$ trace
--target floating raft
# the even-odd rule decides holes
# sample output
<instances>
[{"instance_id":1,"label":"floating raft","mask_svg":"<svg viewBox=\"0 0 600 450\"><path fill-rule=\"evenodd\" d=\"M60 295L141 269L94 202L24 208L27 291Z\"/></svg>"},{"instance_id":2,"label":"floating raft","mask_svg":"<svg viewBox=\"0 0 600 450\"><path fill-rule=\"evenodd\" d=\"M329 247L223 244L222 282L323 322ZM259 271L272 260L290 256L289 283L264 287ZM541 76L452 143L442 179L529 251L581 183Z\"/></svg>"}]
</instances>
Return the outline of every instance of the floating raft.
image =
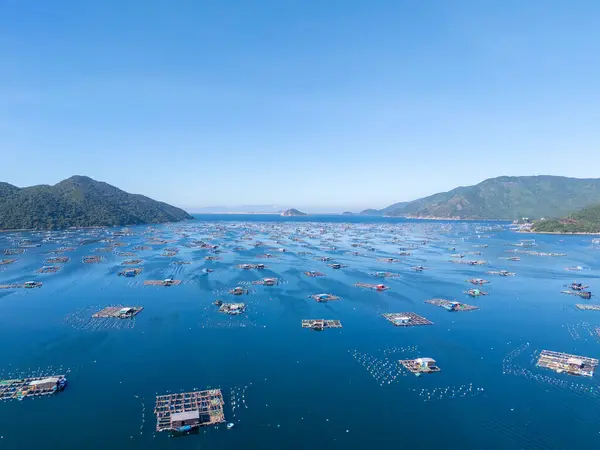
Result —
<instances>
[{"instance_id":1,"label":"floating raft","mask_svg":"<svg viewBox=\"0 0 600 450\"><path fill-rule=\"evenodd\" d=\"M7 265L12 263L16 261L16 259L1 259L0 261L0 265Z\"/></svg>"},{"instance_id":2,"label":"floating raft","mask_svg":"<svg viewBox=\"0 0 600 450\"><path fill-rule=\"evenodd\" d=\"M220 301L215 302L219 307L219 312L231 315L237 315L243 313L246 309L246 305L243 303L224 303Z\"/></svg>"},{"instance_id":3,"label":"floating raft","mask_svg":"<svg viewBox=\"0 0 600 450\"><path fill-rule=\"evenodd\" d=\"M319 277L326 276L326 274L321 272L315 271L306 271L305 270L304 275L311 277Z\"/></svg>"},{"instance_id":4,"label":"floating raft","mask_svg":"<svg viewBox=\"0 0 600 450\"><path fill-rule=\"evenodd\" d=\"M302 328L308 328L317 331L321 331L327 328L342 328L341 321L337 320L316 319L312 319L306 320L302 320Z\"/></svg>"},{"instance_id":5,"label":"floating raft","mask_svg":"<svg viewBox=\"0 0 600 450\"><path fill-rule=\"evenodd\" d=\"M333 260L332 259L332 258L327 256L324 256L320 257L315 257L314 259L319 261L323 261L325 262Z\"/></svg>"},{"instance_id":6,"label":"floating raft","mask_svg":"<svg viewBox=\"0 0 600 450\"><path fill-rule=\"evenodd\" d=\"M479 309L479 307L458 302L459 301L451 301L443 299L431 299L424 302L430 304L444 308L451 312L458 311L470 311Z\"/></svg>"},{"instance_id":7,"label":"floating raft","mask_svg":"<svg viewBox=\"0 0 600 450\"><path fill-rule=\"evenodd\" d=\"M144 285L151 286L176 286L182 283L182 280L166 279L164 280L146 280L144 281Z\"/></svg>"},{"instance_id":8,"label":"floating raft","mask_svg":"<svg viewBox=\"0 0 600 450\"><path fill-rule=\"evenodd\" d=\"M191 264L191 261L175 261L171 264L176 265L187 265Z\"/></svg>"},{"instance_id":9,"label":"floating raft","mask_svg":"<svg viewBox=\"0 0 600 450\"><path fill-rule=\"evenodd\" d=\"M279 279L275 278L264 278L261 280L256 280L252 282L253 285L257 285L274 286L279 284Z\"/></svg>"},{"instance_id":10,"label":"floating raft","mask_svg":"<svg viewBox=\"0 0 600 450\"><path fill-rule=\"evenodd\" d=\"M173 257L177 255L179 253L175 251L165 251L159 256L168 257Z\"/></svg>"},{"instance_id":11,"label":"floating raft","mask_svg":"<svg viewBox=\"0 0 600 450\"><path fill-rule=\"evenodd\" d=\"M588 291L582 291L578 290L576 291L568 290L564 290L560 292L563 294L569 295L578 296L585 299L589 299L592 297L592 293Z\"/></svg>"},{"instance_id":12,"label":"floating raft","mask_svg":"<svg viewBox=\"0 0 600 450\"><path fill-rule=\"evenodd\" d=\"M391 278L400 277L400 274L389 272L370 272L369 275L382 278Z\"/></svg>"},{"instance_id":13,"label":"floating raft","mask_svg":"<svg viewBox=\"0 0 600 450\"><path fill-rule=\"evenodd\" d=\"M391 287L381 284L373 284L361 283L357 283L353 286L357 287L366 288L374 290L381 292L382 291L389 290L390 288Z\"/></svg>"},{"instance_id":14,"label":"floating raft","mask_svg":"<svg viewBox=\"0 0 600 450\"><path fill-rule=\"evenodd\" d=\"M473 279L465 280L468 282L475 285L483 285L489 283L489 281L484 279L479 278L475 278Z\"/></svg>"},{"instance_id":15,"label":"floating raft","mask_svg":"<svg viewBox=\"0 0 600 450\"><path fill-rule=\"evenodd\" d=\"M126 268L119 272L118 273L119 276L130 277L134 277L142 273L143 269L141 268Z\"/></svg>"},{"instance_id":16,"label":"floating raft","mask_svg":"<svg viewBox=\"0 0 600 450\"><path fill-rule=\"evenodd\" d=\"M54 375L45 377L35 377L10 380L0 380L0 400L16 399L21 400L27 397L32 397L50 395L64 390L67 385L67 380L64 375Z\"/></svg>"},{"instance_id":17,"label":"floating raft","mask_svg":"<svg viewBox=\"0 0 600 450\"><path fill-rule=\"evenodd\" d=\"M15 249L6 249L3 251L4 255L12 255L23 254L25 251L26 250L21 248L17 248Z\"/></svg>"},{"instance_id":18,"label":"floating raft","mask_svg":"<svg viewBox=\"0 0 600 450\"><path fill-rule=\"evenodd\" d=\"M236 266L237 268L245 270L255 269L260 270L264 269L266 266L263 264L240 264Z\"/></svg>"},{"instance_id":19,"label":"floating raft","mask_svg":"<svg viewBox=\"0 0 600 450\"><path fill-rule=\"evenodd\" d=\"M572 375L578 375L592 377L595 369L600 362L596 359L589 358L563 353L544 350L541 353L536 365L540 367L544 367L555 371L559 373L565 372Z\"/></svg>"},{"instance_id":20,"label":"floating raft","mask_svg":"<svg viewBox=\"0 0 600 450\"><path fill-rule=\"evenodd\" d=\"M568 285L566 286L564 286L576 291L581 291L589 287L588 285L585 285L581 283L577 283L575 282Z\"/></svg>"},{"instance_id":21,"label":"floating raft","mask_svg":"<svg viewBox=\"0 0 600 450\"><path fill-rule=\"evenodd\" d=\"M7 289L26 288L33 288L40 287L42 286L42 282L34 281L28 281L20 284L18 284L0 285L0 289Z\"/></svg>"},{"instance_id":22,"label":"floating raft","mask_svg":"<svg viewBox=\"0 0 600 450\"><path fill-rule=\"evenodd\" d=\"M323 303L327 302L328 301L338 300L341 298L332 294L320 293L322 294L313 294L308 297L311 298L318 302Z\"/></svg>"},{"instance_id":23,"label":"floating raft","mask_svg":"<svg viewBox=\"0 0 600 450\"><path fill-rule=\"evenodd\" d=\"M154 410L157 420L156 430L159 432L166 431L187 431L202 426L214 425L225 422L223 409L224 403L222 394L220 389L209 390L166 395L156 396L156 405Z\"/></svg>"},{"instance_id":24,"label":"floating raft","mask_svg":"<svg viewBox=\"0 0 600 450\"><path fill-rule=\"evenodd\" d=\"M399 363L411 372L415 374L428 373L440 372L440 368L436 365L436 361L431 358L416 358L418 359L400 360Z\"/></svg>"},{"instance_id":25,"label":"floating raft","mask_svg":"<svg viewBox=\"0 0 600 450\"><path fill-rule=\"evenodd\" d=\"M339 269L348 267L348 266L343 264L337 263L331 263L333 264L328 264L328 266L334 269Z\"/></svg>"},{"instance_id":26,"label":"floating raft","mask_svg":"<svg viewBox=\"0 0 600 450\"><path fill-rule=\"evenodd\" d=\"M600 311L600 305L579 304L577 304L574 306L578 309L583 310L587 310Z\"/></svg>"},{"instance_id":27,"label":"floating raft","mask_svg":"<svg viewBox=\"0 0 600 450\"><path fill-rule=\"evenodd\" d=\"M464 292L465 295L468 295L472 297L477 297L490 295L486 292L482 291L478 289L470 289Z\"/></svg>"},{"instance_id":28,"label":"floating raft","mask_svg":"<svg viewBox=\"0 0 600 450\"><path fill-rule=\"evenodd\" d=\"M99 263L103 261L104 259L103 257L95 255L91 256L86 256L82 257L82 262L85 264L90 264Z\"/></svg>"},{"instance_id":29,"label":"floating raft","mask_svg":"<svg viewBox=\"0 0 600 450\"><path fill-rule=\"evenodd\" d=\"M49 266L43 266L35 272L45 274L50 273L54 273L58 272L61 268L62 267L55 265L53 265Z\"/></svg>"},{"instance_id":30,"label":"floating raft","mask_svg":"<svg viewBox=\"0 0 600 450\"><path fill-rule=\"evenodd\" d=\"M502 271L489 271L485 273L492 275L505 276L515 276L515 273L504 270L500 270Z\"/></svg>"},{"instance_id":31,"label":"floating raft","mask_svg":"<svg viewBox=\"0 0 600 450\"><path fill-rule=\"evenodd\" d=\"M118 305L116 306L108 306L103 309L92 315L92 318L113 318L126 319L134 317L142 311L144 307L136 306L130 307L126 306Z\"/></svg>"},{"instance_id":32,"label":"floating raft","mask_svg":"<svg viewBox=\"0 0 600 450\"><path fill-rule=\"evenodd\" d=\"M415 266L411 267L411 270L419 272L426 270L427 270L427 268L422 266Z\"/></svg>"},{"instance_id":33,"label":"floating raft","mask_svg":"<svg viewBox=\"0 0 600 450\"><path fill-rule=\"evenodd\" d=\"M488 262L487 261L481 260L471 260L457 259L449 260L449 262L456 264L469 265L476 266L480 265L484 265Z\"/></svg>"},{"instance_id":34,"label":"floating raft","mask_svg":"<svg viewBox=\"0 0 600 450\"><path fill-rule=\"evenodd\" d=\"M411 312L403 312L401 313L390 313L382 314L383 317L394 325L404 327L426 325L431 325L434 323L421 316Z\"/></svg>"},{"instance_id":35,"label":"floating raft","mask_svg":"<svg viewBox=\"0 0 600 450\"><path fill-rule=\"evenodd\" d=\"M70 258L65 256L66 257L55 257L47 258L45 261L46 263L51 264L60 263L64 263L68 262Z\"/></svg>"},{"instance_id":36,"label":"floating raft","mask_svg":"<svg viewBox=\"0 0 600 450\"><path fill-rule=\"evenodd\" d=\"M135 265L139 264L143 262L143 260L139 259L130 259L132 260L127 260L122 262L121 265Z\"/></svg>"},{"instance_id":37,"label":"floating raft","mask_svg":"<svg viewBox=\"0 0 600 450\"><path fill-rule=\"evenodd\" d=\"M239 295L248 294L249 292L248 290L241 287L236 287L234 288L229 290L229 294L234 295Z\"/></svg>"},{"instance_id":38,"label":"floating raft","mask_svg":"<svg viewBox=\"0 0 600 450\"><path fill-rule=\"evenodd\" d=\"M401 262L401 260L392 258L379 258L376 260L380 262L391 263L397 263Z\"/></svg>"},{"instance_id":39,"label":"floating raft","mask_svg":"<svg viewBox=\"0 0 600 450\"><path fill-rule=\"evenodd\" d=\"M144 251L151 250L152 248L152 247L144 245L137 245L133 247L133 250L138 251Z\"/></svg>"}]
</instances>

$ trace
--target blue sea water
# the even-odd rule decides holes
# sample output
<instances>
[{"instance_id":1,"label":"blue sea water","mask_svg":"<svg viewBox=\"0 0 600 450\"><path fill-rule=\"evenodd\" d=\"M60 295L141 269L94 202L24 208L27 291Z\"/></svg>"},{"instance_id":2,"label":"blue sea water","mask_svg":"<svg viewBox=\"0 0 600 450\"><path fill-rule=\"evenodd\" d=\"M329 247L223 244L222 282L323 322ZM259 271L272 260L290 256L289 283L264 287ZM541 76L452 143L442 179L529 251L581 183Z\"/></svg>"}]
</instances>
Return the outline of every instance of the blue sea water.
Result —
<instances>
[{"instance_id":1,"label":"blue sea water","mask_svg":"<svg viewBox=\"0 0 600 450\"><path fill-rule=\"evenodd\" d=\"M137 253L145 271L134 279L116 276L123 260L132 258L93 251L116 229L47 233L0 233L0 249L14 248L24 239L43 244L13 257L18 261L0 268L0 284L42 280L42 288L0 290L0 379L37 374L67 373L69 388L55 396L0 402L0 449L291 449L361 449L368 445L381 449L412 448L509 449L590 449L600 445L600 390L597 374L589 380L535 367L535 354L545 349L599 358L600 338L593 329L600 326L600 312L575 310L574 303L597 302L559 293L574 279L598 290L600 251L589 236L535 235L536 248L513 247L524 237L496 223L413 221L400 219L332 216L303 217L207 215L188 223L129 228L135 234L115 239L127 245L114 250L128 251L155 236L171 241ZM177 438L155 431L154 402L156 394L220 387L225 397L225 417L236 426L230 431L222 425ZM272 275L283 281L275 287L249 285L252 292L241 300L249 305L245 316L223 316L212 303L217 299L235 301L227 289ZM90 313L115 303L145 307L134 321L91 321ZM418 377L400 370L397 360L432 356L442 372ZM433 326L395 327L380 315L389 312L413 312L432 320ZM63 246L77 247L56 274L37 274L49 252ZM455 299L481 307L477 311L451 313L423 301L433 298ZM341 319L344 328L316 332L300 328L302 319ZM472 286L464 281L477 276L492 281L481 288L491 295L472 299L462 293ZM481 251L481 256L467 255L464 259L485 259L485 267L450 264L450 254ZM554 257L519 254L521 261L504 260L513 249L567 254ZM143 286L143 280L171 277L185 282L175 287ZM307 295L326 291L342 297L339 301L318 304ZM355 287L355 282L388 284L391 289L382 293ZM195 239L220 246L221 254L189 246ZM268 266L262 271L241 271L236 264L261 262ZM314 257L327 256L348 266L336 271ZM502 269L515 271L515 277L495 277L484 272ZM82 264L82 256L101 255L106 260L98 264ZM382 280L368 273L388 270L401 276ZM325 277L309 278L301 273L310 269L327 273ZM179 248L174 258L160 256L164 248ZM410 248L411 256L397 256L402 247ZM416 264L428 267L423 273L410 270ZM389 257L402 260L396 264L377 261ZM582 272L566 272L565 267L582 266ZM214 268L214 272L203 276L201 268ZM191 261L190 265L172 265L177 260ZM206 261L207 255L220 256L222 260ZM266 252L277 258L258 259Z\"/></svg>"}]
</instances>

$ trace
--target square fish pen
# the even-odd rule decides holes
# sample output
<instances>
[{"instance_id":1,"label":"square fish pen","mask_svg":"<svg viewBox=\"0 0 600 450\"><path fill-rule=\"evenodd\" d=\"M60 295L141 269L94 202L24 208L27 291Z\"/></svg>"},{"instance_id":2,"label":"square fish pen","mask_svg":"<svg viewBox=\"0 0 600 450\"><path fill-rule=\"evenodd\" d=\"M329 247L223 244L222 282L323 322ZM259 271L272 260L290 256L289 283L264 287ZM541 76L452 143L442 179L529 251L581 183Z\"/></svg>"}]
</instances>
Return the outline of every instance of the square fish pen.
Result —
<instances>
[{"instance_id":1,"label":"square fish pen","mask_svg":"<svg viewBox=\"0 0 600 450\"><path fill-rule=\"evenodd\" d=\"M326 328L343 328L340 320L313 319L303 319L302 322L302 328L307 328L315 330L322 330Z\"/></svg>"},{"instance_id":2,"label":"square fish pen","mask_svg":"<svg viewBox=\"0 0 600 450\"><path fill-rule=\"evenodd\" d=\"M156 405L154 411L157 418L156 430L159 432L164 431L185 431L202 426L207 426L225 422L223 409L224 403L222 393L220 389L214 389L210 390L164 395L156 396Z\"/></svg>"},{"instance_id":3,"label":"square fish pen","mask_svg":"<svg viewBox=\"0 0 600 450\"><path fill-rule=\"evenodd\" d=\"M109 306L93 314L91 318L114 318L125 319L132 318L138 314L143 310L143 307L137 306L131 307L119 305L117 306Z\"/></svg>"},{"instance_id":4,"label":"square fish pen","mask_svg":"<svg viewBox=\"0 0 600 450\"><path fill-rule=\"evenodd\" d=\"M452 312L457 311L470 311L479 309L479 307L462 303L456 301L452 301L443 299L431 299L424 302L436 306L441 307L447 310Z\"/></svg>"},{"instance_id":5,"label":"square fish pen","mask_svg":"<svg viewBox=\"0 0 600 450\"><path fill-rule=\"evenodd\" d=\"M543 350L536 365L540 367L544 367L555 371L559 373L565 372L572 375L578 375L592 377L595 369L599 363L598 359L589 358L558 352Z\"/></svg>"},{"instance_id":6,"label":"square fish pen","mask_svg":"<svg viewBox=\"0 0 600 450\"><path fill-rule=\"evenodd\" d=\"M5 400L16 399L21 400L28 396L32 397L39 396L50 395L64 390L67 385L67 381L64 375L53 375L45 377L33 377L20 379L4 380L0 380L0 400Z\"/></svg>"},{"instance_id":7,"label":"square fish pen","mask_svg":"<svg viewBox=\"0 0 600 450\"><path fill-rule=\"evenodd\" d=\"M403 312L401 313L390 313L382 314L383 317L394 325L404 327L416 326L425 325L431 325L434 323L427 319L414 313L410 312Z\"/></svg>"},{"instance_id":8,"label":"square fish pen","mask_svg":"<svg viewBox=\"0 0 600 450\"><path fill-rule=\"evenodd\" d=\"M587 310L600 311L600 305L582 304L575 304L576 308L582 310Z\"/></svg>"}]
</instances>

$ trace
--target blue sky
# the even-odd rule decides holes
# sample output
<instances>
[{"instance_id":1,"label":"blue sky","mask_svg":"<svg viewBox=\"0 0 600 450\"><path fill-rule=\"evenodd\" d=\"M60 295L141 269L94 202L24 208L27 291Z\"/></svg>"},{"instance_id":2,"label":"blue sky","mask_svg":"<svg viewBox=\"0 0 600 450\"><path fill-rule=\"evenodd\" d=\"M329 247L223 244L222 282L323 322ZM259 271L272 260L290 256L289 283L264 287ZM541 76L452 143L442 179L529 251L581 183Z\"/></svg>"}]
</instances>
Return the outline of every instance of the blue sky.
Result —
<instances>
[{"instance_id":1,"label":"blue sky","mask_svg":"<svg viewBox=\"0 0 600 450\"><path fill-rule=\"evenodd\" d=\"M274 204L305 208L357 209L384 206L502 175L549 174L600 178L600 1L441 1L265 0L260 1L48 0L3 0L0 5L0 179L20 186L57 182L73 174L82 174L189 209L213 205Z\"/></svg>"}]
</instances>

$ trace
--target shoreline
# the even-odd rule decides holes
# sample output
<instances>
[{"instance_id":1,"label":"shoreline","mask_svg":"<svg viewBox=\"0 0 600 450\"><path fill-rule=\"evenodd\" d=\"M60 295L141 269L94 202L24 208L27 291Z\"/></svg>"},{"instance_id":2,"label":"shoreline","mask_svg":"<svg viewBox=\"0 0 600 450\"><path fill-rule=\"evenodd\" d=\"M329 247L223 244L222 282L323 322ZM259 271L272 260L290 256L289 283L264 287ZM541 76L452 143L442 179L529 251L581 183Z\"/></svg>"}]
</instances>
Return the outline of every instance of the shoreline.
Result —
<instances>
[{"instance_id":1,"label":"shoreline","mask_svg":"<svg viewBox=\"0 0 600 450\"><path fill-rule=\"evenodd\" d=\"M541 231L516 231L517 233L526 234L538 234L559 235L583 235L596 236L600 235L600 232L555 232L545 231L547 232Z\"/></svg>"}]
</instances>

